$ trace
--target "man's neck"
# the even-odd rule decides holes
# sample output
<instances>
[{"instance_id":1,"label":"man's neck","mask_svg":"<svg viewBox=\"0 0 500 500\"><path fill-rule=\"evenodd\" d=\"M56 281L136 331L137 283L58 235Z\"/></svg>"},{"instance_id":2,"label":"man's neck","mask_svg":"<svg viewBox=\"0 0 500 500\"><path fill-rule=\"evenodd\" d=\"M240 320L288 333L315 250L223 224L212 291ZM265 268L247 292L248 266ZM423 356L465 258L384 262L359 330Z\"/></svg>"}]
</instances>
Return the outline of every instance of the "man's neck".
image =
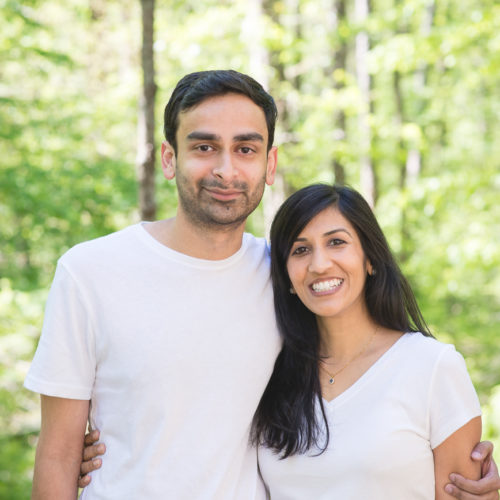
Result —
<instances>
[{"instance_id":1,"label":"man's neck","mask_svg":"<svg viewBox=\"0 0 500 500\"><path fill-rule=\"evenodd\" d=\"M183 219L182 216L177 215L176 217L155 222L146 225L145 228L156 240L173 250L195 258L210 260L221 260L229 257L238 251L241 247L244 228L244 223L237 227L227 228L224 230L210 230L206 228L196 227Z\"/></svg>"}]
</instances>

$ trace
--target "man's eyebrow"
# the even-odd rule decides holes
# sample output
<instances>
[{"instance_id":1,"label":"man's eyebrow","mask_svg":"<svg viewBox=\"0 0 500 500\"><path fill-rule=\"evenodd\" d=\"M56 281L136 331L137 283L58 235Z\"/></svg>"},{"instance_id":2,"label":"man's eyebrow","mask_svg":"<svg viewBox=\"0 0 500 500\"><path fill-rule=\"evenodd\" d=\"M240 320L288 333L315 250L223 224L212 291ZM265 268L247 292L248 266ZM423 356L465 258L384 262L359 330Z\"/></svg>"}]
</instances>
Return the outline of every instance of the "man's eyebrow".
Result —
<instances>
[{"instance_id":1,"label":"man's eyebrow","mask_svg":"<svg viewBox=\"0 0 500 500\"><path fill-rule=\"evenodd\" d=\"M327 232L323 234L323 237L329 236L339 232L343 232L347 233L351 238L352 236L351 234L347 229L343 228L338 228ZM295 241L300 241L298 242L307 241L307 238L296 238Z\"/></svg>"},{"instance_id":2,"label":"man's eyebrow","mask_svg":"<svg viewBox=\"0 0 500 500\"><path fill-rule=\"evenodd\" d=\"M187 135L187 140L200 140L213 141L220 140L220 136L217 135L212 133L199 131L194 131Z\"/></svg>"},{"instance_id":3,"label":"man's eyebrow","mask_svg":"<svg viewBox=\"0 0 500 500\"><path fill-rule=\"evenodd\" d=\"M187 135L187 140L196 140L217 141L222 139L219 135L213 133L200 131L194 131ZM238 142L253 141L264 142L264 137L260 133L254 132L245 133L239 134L233 137L233 142Z\"/></svg>"},{"instance_id":4,"label":"man's eyebrow","mask_svg":"<svg viewBox=\"0 0 500 500\"><path fill-rule=\"evenodd\" d=\"M239 134L233 137L233 141L238 142L253 141L264 142L264 137L260 134L256 132L249 132L251 133L247 133Z\"/></svg>"}]
</instances>

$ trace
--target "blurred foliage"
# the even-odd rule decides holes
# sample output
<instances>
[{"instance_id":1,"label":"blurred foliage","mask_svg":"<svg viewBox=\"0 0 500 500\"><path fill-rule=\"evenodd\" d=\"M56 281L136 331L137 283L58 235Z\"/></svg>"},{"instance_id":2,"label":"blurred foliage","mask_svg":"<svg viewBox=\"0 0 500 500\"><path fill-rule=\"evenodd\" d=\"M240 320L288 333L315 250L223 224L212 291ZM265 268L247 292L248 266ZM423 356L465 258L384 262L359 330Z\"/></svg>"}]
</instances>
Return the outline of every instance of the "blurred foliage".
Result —
<instances>
[{"instance_id":1,"label":"blurred foliage","mask_svg":"<svg viewBox=\"0 0 500 500\"><path fill-rule=\"evenodd\" d=\"M0 498L7 500L17 500L30 498L32 469L34 459L37 430L39 426L38 396L22 389L22 384L34 351L42 318L43 306L46 296L46 291L26 292L12 289L9 280L3 277L0 281L0 449Z\"/></svg>"},{"instance_id":2,"label":"blurred foliage","mask_svg":"<svg viewBox=\"0 0 500 500\"><path fill-rule=\"evenodd\" d=\"M346 1L346 17L335 15L333 0L264 0L259 18L251 17L249 6L259 0L158 0L156 18L157 114L159 118L173 86L185 73L202 69L231 68L251 73L258 48L270 91L277 99L281 115L277 136L286 194L312 181L334 181L333 158L343 164L348 184L360 188L358 117L362 105L356 80L354 42L359 31L367 31L371 42L368 63L372 79L371 154L376 171L378 197L375 211L413 286L429 324L439 339L455 343L465 357L484 406L484 436L494 440L500 459L500 355L497 338L500 321L500 212L497 201L500 190L500 5L494 0L373 0L366 24L354 21L354 2ZM21 388L38 337L46 294L58 256L77 242L111 232L137 220L137 186L134 169L137 104L141 79L139 49L141 35L139 3L120 0L0 0L0 268L0 498L27 499L38 421L38 397ZM173 215L176 202L175 188L157 173L159 217ZM403 180L403 174L410 150L420 152L420 171ZM264 207L251 217L248 228L261 232ZM347 53L345 68L334 67L333 58L344 47ZM334 120L340 111L346 116L344 129ZM161 141L160 119L156 130ZM395 83L398 77L399 106Z\"/></svg>"}]
</instances>

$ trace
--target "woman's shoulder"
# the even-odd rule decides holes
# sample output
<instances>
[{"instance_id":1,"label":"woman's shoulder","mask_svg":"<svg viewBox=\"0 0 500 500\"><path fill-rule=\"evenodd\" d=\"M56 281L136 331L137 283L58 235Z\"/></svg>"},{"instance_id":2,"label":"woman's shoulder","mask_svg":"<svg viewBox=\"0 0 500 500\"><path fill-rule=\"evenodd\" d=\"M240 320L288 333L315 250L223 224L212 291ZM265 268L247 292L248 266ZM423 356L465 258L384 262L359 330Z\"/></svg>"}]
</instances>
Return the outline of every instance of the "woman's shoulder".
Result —
<instances>
[{"instance_id":1,"label":"woman's shoulder","mask_svg":"<svg viewBox=\"0 0 500 500\"><path fill-rule=\"evenodd\" d=\"M405 347L408 353L411 354L412 358L419 358L433 363L440 362L449 362L453 363L457 360L463 359L461 355L456 350L454 345L452 344L442 342L433 337L427 336L419 332L408 332L403 337Z\"/></svg>"},{"instance_id":2,"label":"woman's shoulder","mask_svg":"<svg viewBox=\"0 0 500 500\"><path fill-rule=\"evenodd\" d=\"M400 340L401 346L397 360L399 370L398 374L405 383L411 383L415 392L420 388L423 394L435 393L441 395L443 391L452 391L455 386L463 387L466 382L471 385L464 358L455 348L454 344L444 343L432 337L426 336L418 332L406 333Z\"/></svg>"}]
</instances>

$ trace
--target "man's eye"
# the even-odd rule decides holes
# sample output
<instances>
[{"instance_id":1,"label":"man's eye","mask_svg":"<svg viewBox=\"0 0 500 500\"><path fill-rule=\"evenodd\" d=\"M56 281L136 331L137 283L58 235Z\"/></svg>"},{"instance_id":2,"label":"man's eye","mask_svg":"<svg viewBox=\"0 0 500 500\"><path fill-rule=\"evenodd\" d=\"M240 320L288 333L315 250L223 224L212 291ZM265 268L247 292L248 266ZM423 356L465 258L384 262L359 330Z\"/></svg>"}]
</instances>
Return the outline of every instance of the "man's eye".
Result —
<instances>
[{"instance_id":1,"label":"man's eye","mask_svg":"<svg viewBox=\"0 0 500 500\"><path fill-rule=\"evenodd\" d=\"M249 154L255 151L251 148L246 146L244 146L240 148L240 151L244 154Z\"/></svg>"},{"instance_id":2,"label":"man's eye","mask_svg":"<svg viewBox=\"0 0 500 500\"><path fill-rule=\"evenodd\" d=\"M208 152L213 150L213 147L209 145L203 144L204 145L199 145L195 148L198 150L202 152Z\"/></svg>"}]
</instances>

